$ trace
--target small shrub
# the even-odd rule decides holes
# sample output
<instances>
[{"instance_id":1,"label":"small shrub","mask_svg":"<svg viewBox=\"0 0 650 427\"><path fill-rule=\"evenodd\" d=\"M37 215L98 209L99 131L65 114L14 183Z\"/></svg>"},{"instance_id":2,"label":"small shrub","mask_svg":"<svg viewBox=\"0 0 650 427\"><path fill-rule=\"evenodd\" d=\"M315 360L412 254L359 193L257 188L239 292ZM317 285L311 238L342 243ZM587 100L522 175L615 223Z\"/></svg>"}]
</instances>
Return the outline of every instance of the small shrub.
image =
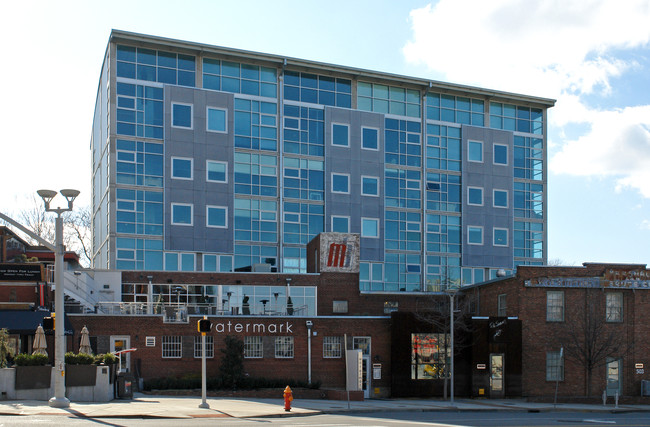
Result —
<instances>
[{"instance_id":1,"label":"small shrub","mask_svg":"<svg viewBox=\"0 0 650 427\"><path fill-rule=\"evenodd\" d=\"M106 365L112 365L117 364L119 360L117 356L111 353L107 353L105 354L99 354L95 356L94 357L94 363L98 365L102 363Z\"/></svg>"},{"instance_id":2,"label":"small shrub","mask_svg":"<svg viewBox=\"0 0 650 427\"><path fill-rule=\"evenodd\" d=\"M89 365L94 363L95 357L91 355L82 353L76 354L72 352L67 352L65 355L65 363L71 365Z\"/></svg>"},{"instance_id":3,"label":"small shrub","mask_svg":"<svg viewBox=\"0 0 650 427\"><path fill-rule=\"evenodd\" d=\"M30 355L32 354L21 353L15 357L14 361L17 366L45 366L48 362L48 356L41 354L36 354Z\"/></svg>"}]
</instances>

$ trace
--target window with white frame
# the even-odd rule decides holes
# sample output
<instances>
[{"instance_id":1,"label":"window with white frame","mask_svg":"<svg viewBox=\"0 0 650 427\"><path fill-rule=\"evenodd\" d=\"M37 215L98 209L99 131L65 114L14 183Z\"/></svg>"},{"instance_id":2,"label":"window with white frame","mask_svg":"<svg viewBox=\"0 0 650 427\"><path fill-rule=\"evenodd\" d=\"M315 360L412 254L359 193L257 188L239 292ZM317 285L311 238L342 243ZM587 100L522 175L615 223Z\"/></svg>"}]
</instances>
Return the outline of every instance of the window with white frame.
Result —
<instances>
[{"instance_id":1,"label":"window with white frame","mask_svg":"<svg viewBox=\"0 0 650 427\"><path fill-rule=\"evenodd\" d=\"M206 181L211 182L223 183L227 183L227 179L228 167L227 162L208 160L206 162Z\"/></svg>"},{"instance_id":2,"label":"window with white frame","mask_svg":"<svg viewBox=\"0 0 650 427\"><path fill-rule=\"evenodd\" d=\"M483 206L483 188L479 187L467 187L467 201L468 205Z\"/></svg>"},{"instance_id":3,"label":"window with white frame","mask_svg":"<svg viewBox=\"0 0 650 427\"><path fill-rule=\"evenodd\" d=\"M560 322L564 321L564 291L547 291L546 311L547 313L546 320L549 322Z\"/></svg>"},{"instance_id":4,"label":"window with white frame","mask_svg":"<svg viewBox=\"0 0 650 427\"><path fill-rule=\"evenodd\" d=\"M192 129L192 110L193 106L189 104L172 103L172 127L179 128L183 128Z\"/></svg>"},{"instance_id":5,"label":"window with white frame","mask_svg":"<svg viewBox=\"0 0 650 427\"><path fill-rule=\"evenodd\" d=\"M262 336L244 336L244 358L263 358L263 341Z\"/></svg>"},{"instance_id":6,"label":"window with white frame","mask_svg":"<svg viewBox=\"0 0 650 427\"><path fill-rule=\"evenodd\" d=\"M182 358L182 336L162 336L162 358Z\"/></svg>"},{"instance_id":7,"label":"window with white frame","mask_svg":"<svg viewBox=\"0 0 650 427\"><path fill-rule=\"evenodd\" d=\"M370 176L361 176L361 194L367 196L379 196L379 178Z\"/></svg>"},{"instance_id":8,"label":"window with white frame","mask_svg":"<svg viewBox=\"0 0 650 427\"><path fill-rule=\"evenodd\" d=\"M506 228L499 228L495 227L494 229L493 227L493 245L496 246L508 246L508 229Z\"/></svg>"},{"instance_id":9,"label":"window with white frame","mask_svg":"<svg viewBox=\"0 0 650 427\"><path fill-rule=\"evenodd\" d=\"M207 205L206 208L206 226L216 228L228 228L228 207Z\"/></svg>"},{"instance_id":10,"label":"window with white frame","mask_svg":"<svg viewBox=\"0 0 650 427\"><path fill-rule=\"evenodd\" d=\"M294 358L294 336L280 336L275 338L275 358Z\"/></svg>"},{"instance_id":11,"label":"window with white frame","mask_svg":"<svg viewBox=\"0 0 650 427\"><path fill-rule=\"evenodd\" d=\"M468 244L473 245L483 245L483 227L479 226L467 226L467 238Z\"/></svg>"},{"instance_id":12,"label":"window with white frame","mask_svg":"<svg viewBox=\"0 0 650 427\"><path fill-rule=\"evenodd\" d=\"M493 144L493 163L496 165L508 165L508 146L500 144Z\"/></svg>"},{"instance_id":13,"label":"window with white frame","mask_svg":"<svg viewBox=\"0 0 650 427\"><path fill-rule=\"evenodd\" d=\"M379 219L375 218L361 218L361 237L370 238L379 238Z\"/></svg>"},{"instance_id":14,"label":"window with white frame","mask_svg":"<svg viewBox=\"0 0 650 427\"><path fill-rule=\"evenodd\" d=\"M342 358L342 336L323 336L323 358Z\"/></svg>"},{"instance_id":15,"label":"window with white frame","mask_svg":"<svg viewBox=\"0 0 650 427\"><path fill-rule=\"evenodd\" d=\"M349 223L350 219L349 216L341 216L331 215L331 231L334 232L349 233Z\"/></svg>"},{"instance_id":16,"label":"window with white frame","mask_svg":"<svg viewBox=\"0 0 650 427\"><path fill-rule=\"evenodd\" d=\"M349 194L349 175L347 174L331 173L331 193Z\"/></svg>"},{"instance_id":17,"label":"window with white frame","mask_svg":"<svg viewBox=\"0 0 650 427\"><path fill-rule=\"evenodd\" d=\"M343 147L349 147L349 126L345 124L341 124L333 123L332 126L332 145Z\"/></svg>"},{"instance_id":18,"label":"window with white frame","mask_svg":"<svg viewBox=\"0 0 650 427\"><path fill-rule=\"evenodd\" d=\"M206 358L214 358L214 337L210 335L206 335L205 340L206 354ZM202 358L202 336L194 336L194 358Z\"/></svg>"},{"instance_id":19,"label":"window with white frame","mask_svg":"<svg viewBox=\"0 0 650 427\"><path fill-rule=\"evenodd\" d=\"M189 226L193 225L193 204L171 203L171 225L180 225Z\"/></svg>"},{"instance_id":20,"label":"window with white frame","mask_svg":"<svg viewBox=\"0 0 650 427\"><path fill-rule=\"evenodd\" d=\"M501 317L505 317L507 312L507 295L505 294L501 294L499 295L498 296L498 300L497 315Z\"/></svg>"},{"instance_id":21,"label":"window with white frame","mask_svg":"<svg viewBox=\"0 0 650 427\"><path fill-rule=\"evenodd\" d=\"M218 108L211 107L207 107L207 111L206 130L211 132L226 133L227 131L227 110Z\"/></svg>"},{"instance_id":22,"label":"window with white frame","mask_svg":"<svg viewBox=\"0 0 650 427\"><path fill-rule=\"evenodd\" d=\"M554 352L546 352L546 381L564 381L564 364L563 355L558 351Z\"/></svg>"},{"instance_id":23,"label":"window with white frame","mask_svg":"<svg viewBox=\"0 0 650 427\"><path fill-rule=\"evenodd\" d=\"M508 191L506 190L502 190L494 189L493 192L493 207L498 208L507 208L508 206Z\"/></svg>"},{"instance_id":24,"label":"window with white frame","mask_svg":"<svg viewBox=\"0 0 650 427\"><path fill-rule=\"evenodd\" d=\"M606 322L623 322L623 294L619 292L609 292L605 294L606 296Z\"/></svg>"},{"instance_id":25,"label":"window with white frame","mask_svg":"<svg viewBox=\"0 0 650 427\"><path fill-rule=\"evenodd\" d=\"M188 158L172 157L171 160L172 171L171 172L171 179L193 180L193 158Z\"/></svg>"},{"instance_id":26,"label":"window with white frame","mask_svg":"<svg viewBox=\"0 0 650 427\"><path fill-rule=\"evenodd\" d=\"M483 143L479 141L474 141L468 140L468 161L473 162L483 162Z\"/></svg>"},{"instance_id":27,"label":"window with white frame","mask_svg":"<svg viewBox=\"0 0 650 427\"><path fill-rule=\"evenodd\" d=\"M373 150L377 151L379 148L378 143L379 145L379 140L378 136L379 134L378 129L374 128L370 128L362 127L362 142L361 149Z\"/></svg>"}]
</instances>

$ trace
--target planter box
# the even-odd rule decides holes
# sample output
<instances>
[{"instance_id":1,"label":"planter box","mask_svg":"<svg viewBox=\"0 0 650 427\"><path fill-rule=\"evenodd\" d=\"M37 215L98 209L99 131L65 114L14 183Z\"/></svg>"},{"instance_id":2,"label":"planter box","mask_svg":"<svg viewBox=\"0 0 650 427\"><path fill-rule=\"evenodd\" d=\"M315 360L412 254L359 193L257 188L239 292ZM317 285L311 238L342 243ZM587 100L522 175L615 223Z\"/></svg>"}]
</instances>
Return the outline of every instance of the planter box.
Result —
<instances>
[{"instance_id":1,"label":"planter box","mask_svg":"<svg viewBox=\"0 0 650 427\"><path fill-rule=\"evenodd\" d=\"M97 374L97 365L66 365L65 386L67 387L90 386L95 386Z\"/></svg>"},{"instance_id":2,"label":"planter box","mask_svg":"<svg viewBox=\"0 0 650 427\"><path fill-rule=\"evenodd\" d=\"M16 366L15 389L18 390L50 388L52 372L52 367L48 365L44 366Z\"/></svg>"}]
</instances>

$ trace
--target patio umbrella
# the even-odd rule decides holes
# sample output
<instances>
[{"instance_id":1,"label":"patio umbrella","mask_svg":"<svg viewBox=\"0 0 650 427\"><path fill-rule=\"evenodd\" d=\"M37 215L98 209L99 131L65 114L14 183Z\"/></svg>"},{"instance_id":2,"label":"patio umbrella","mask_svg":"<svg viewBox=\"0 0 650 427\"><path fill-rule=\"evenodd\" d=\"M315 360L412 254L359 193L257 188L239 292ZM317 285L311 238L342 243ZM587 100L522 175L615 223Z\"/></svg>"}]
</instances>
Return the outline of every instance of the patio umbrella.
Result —
<instances>
[{"instance_id":1,"label":"patio umbrella","mask_svg":"<svg viewBox=\"0 0 650 427\"><path fill-rule=\"evenodd\" d=\"M47 350L46 352L47 345L44 331L43 326L39 325L36 330L35 337L33 344L33 354L42 354L47 355Z\"/></svg>"},{"instance_id":2,"label":"patio umbrella","mask_svg":"<svg viewBox=\"0 0 650 427\"><path fill-rule=\"evenodd\" d=\"M84 326L81 331L81 337L80 344L79 353L92 354L89 337L89 332L86 326Z\"/></svg>"}]
</instances>

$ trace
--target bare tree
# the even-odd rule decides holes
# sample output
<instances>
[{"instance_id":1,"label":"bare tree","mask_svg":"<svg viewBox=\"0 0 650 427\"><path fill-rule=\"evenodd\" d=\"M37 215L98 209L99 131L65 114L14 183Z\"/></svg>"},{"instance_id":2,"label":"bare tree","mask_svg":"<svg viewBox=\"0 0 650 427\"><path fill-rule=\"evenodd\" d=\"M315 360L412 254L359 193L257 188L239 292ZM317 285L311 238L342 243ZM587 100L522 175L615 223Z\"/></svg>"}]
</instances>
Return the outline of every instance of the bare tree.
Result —
<instances>
[{"instance_id":1,"label":"bare tree","mask_svg":"<svg viewBox=\"0 0 650 427\"><path fill-rule=\"evenodd\" d=\"M414 314L416 319L432 326L433 331L444 334L449 335L451 328L451 318L450 307L451 299L447 294L431 294L419 301ZM463 349L471 345L472 327L471 323L466 321L473 312L473 304L470 295L463 295L459 293L454 299L454 308L453 312L454 320L454 356L459 353ZM447 395L449 376L449 369L445 369L443 392L445 400ZM451 351L448 347L450 341L445 338L444 347L445 354L449 354ZM459 334L458 331L464 332Z\"/></svg>"},{"instance_id":2,"label":"bare tree","mask_svg":"<svg viewBox=\"0 0 650 427\"><path fill-rule=\"evenodd\" d=\"M615 322L607 322L606 311L602 290L594 289L586 289L583 308L578 304L574 304L567 307L564 326L555 336L555 342L563 347L566 360L572 360L584 368L586 375L585 391L587 396L592 396L592 381L594 369L606 365L611 358L622 358L632 350L634 344L622 330L626 323Z\"/></svg>"},{"instance_id":3,"label":"bare tree","mask_svg":"<svg viewBox=\"0 0 650 427\"><path fill-rule=\"evenodd\" d=\"M80 258L80 265L87 267L90 265L91 255L91 214L89 206L76 207L73 211L63 213L62 216L64 223L64 244L67 250L76 251ZM54 222L55 214L47 213L41 200L35 196L31 196L28 204L15 215L16 220L42 238L50 242L55 242L55 226ZM27 235L24 235L25 240L30 244L35 245L39 244L36 240Z\"/></svg>"}]
</instances>

